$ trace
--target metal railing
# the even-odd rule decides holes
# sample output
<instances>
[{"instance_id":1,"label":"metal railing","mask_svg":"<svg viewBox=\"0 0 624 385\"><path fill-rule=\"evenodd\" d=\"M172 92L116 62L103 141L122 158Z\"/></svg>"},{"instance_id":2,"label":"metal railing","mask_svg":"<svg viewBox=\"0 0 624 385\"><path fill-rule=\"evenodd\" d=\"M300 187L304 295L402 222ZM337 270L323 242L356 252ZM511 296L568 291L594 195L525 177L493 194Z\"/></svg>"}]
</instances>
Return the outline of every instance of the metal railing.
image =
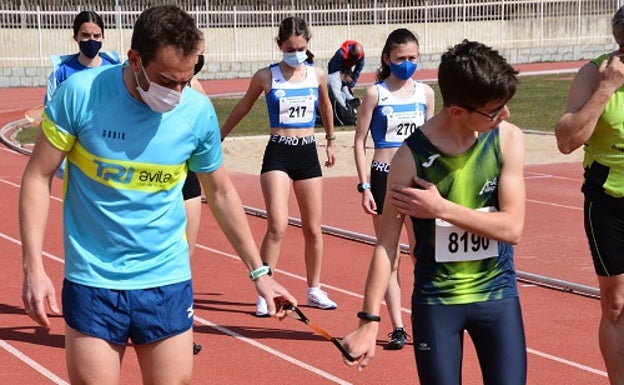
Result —
<instances>
[{"instance_id":1,"label":"metal railing","mask_svg":"<svg viewBox=\"0 0 624 385\"><path fill-rule=\"evenodd\" d=\"M206 36L206 62L221 63L227 62L240 63L274 60L278 54L275 39L279 22L286 16L295 14L304 17L310 25L313 35L309 45L317 57L329 58L344 39L356 39L362 41L368 56L378 56L389 32L398 27L405 27L414 31L420 38L421 53L438 53L464 38L481 41L500 49L506 48L605 45L613 42L610 29L610 18L621 3L617 0L548 0L538 1L516 0L480 1L468 0L396 0L392 1L362 0L357 2L294 0L256 2L251 0L227 1L198 1L186 0L177 3L193 15ZM80 10L95 9L106 21L104 49L117 51L124 55L129 47L132 25L148 1L125 2L119 1L88 1L74 7L65 1L52 0L33 2L0 0L0 67L49 67L49 55L77 52L77 47L71 36L72 19ZM153 5L159 1L149 1Z\"/></svg>"}]
</instances>

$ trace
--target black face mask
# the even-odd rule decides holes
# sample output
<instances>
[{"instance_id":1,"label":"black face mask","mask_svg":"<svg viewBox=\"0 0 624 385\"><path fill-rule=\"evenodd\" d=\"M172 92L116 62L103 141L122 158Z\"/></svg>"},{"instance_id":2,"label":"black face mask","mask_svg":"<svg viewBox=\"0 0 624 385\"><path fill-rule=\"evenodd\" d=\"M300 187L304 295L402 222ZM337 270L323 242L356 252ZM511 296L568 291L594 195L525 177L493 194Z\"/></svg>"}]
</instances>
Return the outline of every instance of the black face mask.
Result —
<instances>
[{"instance_id":1,"label":"black face mask","mask_svg":"<svg viewBox=\"0 0 624 385\"><path fill-rule=\"evenodd\" d=\"M198 74L201 70L203 68L204 62L204 56L205 55L202 54L198 55L197 63L195 64L194 71L194 75Z\"/></svg>"},{"instance_id":2,"label":"black face mask","mask_svg":"<svg viewBox=\"0 0 624 385\"><path fill-rule=\"evenodd\" d=\"M95 57L101 49L102 43L101 41L93 40L85 40L79 42L79 48L82 53L86 56L91 59Z\"/></svg>"}]
</instances>

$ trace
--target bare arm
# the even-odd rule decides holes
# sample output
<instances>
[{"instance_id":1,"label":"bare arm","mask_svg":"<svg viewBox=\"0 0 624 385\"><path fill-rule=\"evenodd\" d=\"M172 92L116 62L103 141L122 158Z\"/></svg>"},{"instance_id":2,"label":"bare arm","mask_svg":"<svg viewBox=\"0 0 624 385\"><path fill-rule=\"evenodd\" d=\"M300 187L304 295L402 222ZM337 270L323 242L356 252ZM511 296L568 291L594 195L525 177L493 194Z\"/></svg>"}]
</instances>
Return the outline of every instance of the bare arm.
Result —
<instances>
[{"instance_id":1,"label":"bare arm","mask_svg":"<svg viewBox=\"0 0 624 385\"><path fill-rule=\"evenodd\" d=\"M249 271L262 267L262 262L257 248L239 196L224 167L220 167L212 173L196 173L206 194L206 199L217 222L227 238ZM267 300L269 314L281 317L284 313L279 312L280 305L288 303L297 304L296 300L289 292L270 277L265 275L255 281L257 292Z\"/></svg>"},{"instance_id":2,"label":"bare arm","mask_svg":"<svg viewBox=\"0 0 624 385\"><path fill-rule=\"evenodd\" d=\"M382 301L388 286L393 266L397 257L397 250L404 217L386 200L383 210L380 231L370 264L366 283L362 311L376 315L380 315L381 300ZM360 321L357 329L346 336L343 340L343 344L353 357L359 357L354 363L343 361L349 365L357 365L359 370L363 370L375 356L376 342L378 331L379 323L372 321ZM400 184L409 185L415 172L414 162L410 152L405 144L396 153L391 164L388 180L388 184Z\"/></svg>"},{"instance_id":3,"label":"bare arm","mask_svg":"<svg viewBox=\"0 0 624 385\"><path fill-rule=\"evenodd\" d=\"M321 68L315 68L315 71L319 86L319 103L318 107L322 118L324 129L326 134L326 138L330 138L334 136L333 112L329 96L327 81L325 73ZM332 167L335 163L336 159L335 148L334 144L335 140L327 140L327 145L326 150L327 160L325 164L326 167Z\"/></svg>"},{"instance_id":4,"label":"bare arm","mask_svg":"<svg viewBox=\"0 0 624 385\"><path fill-rule=\"evenodd\" d=\"M426 104L427 108L426 115L426 120L428 120L434 116L435 114L435 97L434 90L428 84L424 84L425 94Z\"/></svg>"},{"instance_id":5,"label":"bare arm","mask_svg":"<svg viewBox=\"0 0 624 385\"><path fill-rule=\"evenodd\" d=\"M53 313L61 313L56 301L55 289L45 271L42 255L43 244L49 211L52 179L56 170L64 158L65 153L57 149L48 142L44 135L39 132L35 147L23 174L19 202L19 216L22 245L24 281L23 279L22 298L27 314L40 325L49 328L50 324L46 314L45 304L47 304Z\"/></svg>"},{"instance_id":6,"label":"bare arm","mask_svg":"<svg viewBox=\"0 0 624 385\"><path fill-rule=\"evenodd\" d=\"M582 67L576 75L570 88L565 111L555 127L555 133L559 150L565 154L569 154L584 144L592 135L598 120L610 98L615 91L624 84L624 65L621 61L619 56L614 56L609 64L605 59L598 69L593 63L589 63Z\"/></svg>"},{"instance_id":7,"label":"bare arm","mask_svg":"<svg viewBox=\"0 0 624 385\"><path fill-rule=\"evenodd\" d=\"M376 86L371 86L367 88L361 105L359 109L354 138L354 146L353 150L356 169L360 183L368 183L368 171L366 155L366 142L367 138L373 111L377 105L378 99L378 91ZM362 206L365 212L372 215L376 214L376 204L369 188L362 193Z\"/></svg>"},{"instance_id":8,"label":"bare arm","mask_svg":"<svg viewBox=\"0 0 624 385\"><path fill-rule=\"evenodd\" d=\"M251 79L247 90L244 96L239 101L232 110L226 121L221 128L221 138L224 139L246 115L254 105L261 93L269 90L271 82L271 74L269 68L264 68L257 71Z\"/></svg>"}]
</instances>

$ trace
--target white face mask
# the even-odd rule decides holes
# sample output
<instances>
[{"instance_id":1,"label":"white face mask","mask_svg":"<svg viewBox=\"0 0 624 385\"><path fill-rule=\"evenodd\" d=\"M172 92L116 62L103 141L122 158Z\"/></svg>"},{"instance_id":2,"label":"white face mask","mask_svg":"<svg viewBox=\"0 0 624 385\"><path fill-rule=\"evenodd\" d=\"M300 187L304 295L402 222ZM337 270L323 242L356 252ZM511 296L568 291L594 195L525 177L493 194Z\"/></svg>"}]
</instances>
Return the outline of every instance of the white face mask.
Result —
<instances>
[{"instance_id":1,"label":"white face mask","mask_svg":"<svg viewBox=\"0 0 624 385\"><path fill-rule=\"evenodd\" d=\"M137 87L136 88L143 100L152 110L158 113L165 113L174 109L181 102L182 93L157 84L151 81L147 75L144 68L141 63L141 68L150 85L147 91L142 89L139 83L137 74L135 72L135 79L137 83Z\"/></svg>"},{"instance_id":2,"label":"white face mask","mask_svg":"<svg viewBox=\"0 0 624 385\"><path fill-rule=\"evenodd\" d=\"M302 64L307 60L308 56L306 51L297 51L295 52L283 53L283 61L288 65L294 68L295 68Z\"/></svg>"}]
</instances>

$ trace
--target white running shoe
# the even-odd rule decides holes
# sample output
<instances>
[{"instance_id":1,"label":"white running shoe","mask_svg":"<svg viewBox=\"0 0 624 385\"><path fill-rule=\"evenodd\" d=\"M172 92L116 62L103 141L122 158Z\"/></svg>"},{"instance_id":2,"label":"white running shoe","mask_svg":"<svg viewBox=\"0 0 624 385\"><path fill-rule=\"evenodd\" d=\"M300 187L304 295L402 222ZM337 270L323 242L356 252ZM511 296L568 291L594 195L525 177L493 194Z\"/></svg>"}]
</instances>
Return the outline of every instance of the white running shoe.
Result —
<instances>
[{"instance_id":1,"label":"white running shoe","mask_svg":"<svg viewBox=\"0 0 624 385\"><path fill-rule=\"evenodd\" d=\"M337 308L337 304L328 297L326 292L322 291L319 287L309 287L307 293L307 302L308 306L315 307L319 308L323 310L332 310Z\"/></svg>"},{"instance_id":2,"label":"white running shoe","mask_svg":"<svg viewBox=\"0 0 624 385\"><path fill-rule=\"evenodd\" d=\"M256 306L256 314L255 312L256 317L269 317L269 314L266 300L262 296L258 296Z\"/></svg>"}]
</instances>

